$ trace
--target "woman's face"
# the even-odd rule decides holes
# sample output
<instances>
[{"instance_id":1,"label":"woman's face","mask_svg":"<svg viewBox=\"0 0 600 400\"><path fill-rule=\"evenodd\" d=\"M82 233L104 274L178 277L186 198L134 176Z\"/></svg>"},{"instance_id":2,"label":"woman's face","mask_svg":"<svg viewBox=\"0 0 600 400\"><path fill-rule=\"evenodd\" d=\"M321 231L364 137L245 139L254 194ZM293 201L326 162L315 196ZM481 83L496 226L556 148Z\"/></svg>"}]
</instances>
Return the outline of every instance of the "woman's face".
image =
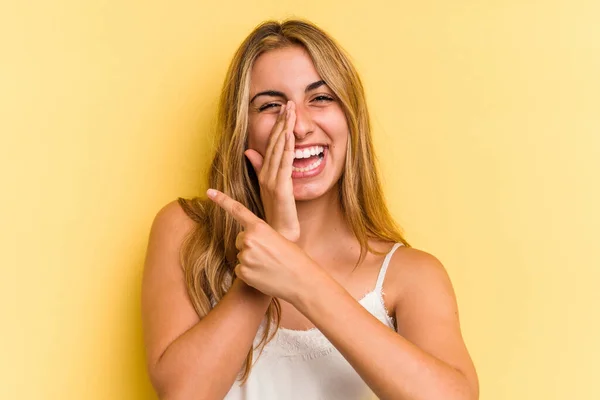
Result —
<instances>
[{"instance_id":1,"label":"woman's face","mask_svg":"<svg viewBox=\"0 0 600 400\"><path fill-rule=\"evenodd\" d=\"M288 100L295 103L296 120L293 130L296 150L320 146L324 148L323 157L319 164L319 157L315 156L309 159L294 159L294 165L304 167L303 169L294 169L293 177L294 196L296 200L307 200L319 197L336 185L344 168L349 131L346 118L339 102L333 93L318 74L308 53L300 45L266 52L259 56L253 66L250 79L250 93L248 139L248 148L255 150L264 157L271 132L276 121L280 108L284 106Z\"/></svg>"}]
</instances>

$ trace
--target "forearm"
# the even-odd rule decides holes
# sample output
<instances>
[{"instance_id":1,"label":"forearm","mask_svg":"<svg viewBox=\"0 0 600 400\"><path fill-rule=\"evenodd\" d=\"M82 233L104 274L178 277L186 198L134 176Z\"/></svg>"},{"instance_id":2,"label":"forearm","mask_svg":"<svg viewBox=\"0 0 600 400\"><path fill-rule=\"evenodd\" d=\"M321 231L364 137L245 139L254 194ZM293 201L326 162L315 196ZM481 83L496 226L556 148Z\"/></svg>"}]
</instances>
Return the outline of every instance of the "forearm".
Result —
<instances>
[{"instance_id":1,"label":"forearm","mask_svg":"<svg viewBox=\"0 0 600 400\"><path fill-rule=\"evenodd\" d=\"M198 399L222 399L233 384L251 347L259 326L272 298L248 286L239 279L234 281L232 287L219 303L205 317L170 344L152 370L151 374L154 385L161 399L176 400L193 398Z\"/></svg>"},{"instance_id":2,"label":"forearm","mask_svg":"<svg viewBox=\"0 0 600 400\"><path fill-rule=\"evenodd\" d=\"M425 352L380 322L363 307L342 287L330 278L323 278L322 290L299 295L295 305L330 341L340 352L380 399L425 400L441 399L448 400L473 400L467 379L460 371Z\"/></svg>"}]
</instances>

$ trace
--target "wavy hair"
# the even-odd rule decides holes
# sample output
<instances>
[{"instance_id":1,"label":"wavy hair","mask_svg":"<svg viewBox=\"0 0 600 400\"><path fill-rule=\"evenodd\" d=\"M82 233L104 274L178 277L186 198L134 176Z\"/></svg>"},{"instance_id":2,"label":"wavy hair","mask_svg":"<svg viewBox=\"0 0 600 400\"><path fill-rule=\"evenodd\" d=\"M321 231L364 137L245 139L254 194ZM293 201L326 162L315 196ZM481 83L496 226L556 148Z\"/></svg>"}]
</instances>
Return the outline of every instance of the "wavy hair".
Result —
<instances>
[{"instance_id":1,"label":"wavy hair","mask_svg":"<svg viewBox=\"0 0 600 400\"><path fill-rule=\"evenodd\" d=\"M252 166L243 154L247 145L250 74L254 62L262 53L290 46L302 46L309 54L318 73L338 98L348 123L349 135L345 165L337 188L343 214L360 244L360 256L355 268L363 261L369 251L380 256L384 254L371 248L367 241L372 238L401 243L410 248L390 214L385 202L377 170L371 134L371 127L362 83L346 52L324 31L308 21L294 19L281 22L267 21L257 26L243 42L236 52L227 71L219 102L216 137L216 147L208 177L208 187L215 188L240 202L261 219L265 216L257 177ZM234 268L237 263L235 243L236 236L242 231L241 225L214 203L203 196L186 199L179 197L178 201L182 208L197 224L182 245L180 258L184 273L187 290L197 313L203 318L225 294L235 278ZM279 326L281 314L280 302L274 297L266 313L267 323L258 347L263 346L272 338ZM249 350L240 379L245 382L252 368L253 349Z\"/></svg>"}]
</instances>

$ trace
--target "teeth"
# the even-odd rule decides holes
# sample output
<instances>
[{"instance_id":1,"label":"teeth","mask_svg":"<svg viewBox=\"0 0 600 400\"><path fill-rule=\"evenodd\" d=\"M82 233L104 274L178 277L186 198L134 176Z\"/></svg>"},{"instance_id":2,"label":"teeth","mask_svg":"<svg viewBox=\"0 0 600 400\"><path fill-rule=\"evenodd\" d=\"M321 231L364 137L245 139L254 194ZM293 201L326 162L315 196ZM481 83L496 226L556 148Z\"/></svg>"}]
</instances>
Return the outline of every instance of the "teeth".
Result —
<instances>
[{"instance_id":1,"label":"teeth","mask_svg":"<svg viewBox=\"0 0 600 400\"><path fill-rule=\"evenodd\" d=\"M296 172L306 172L315 169L322 163L323 159L321 158L320 157L317 161L304 168L297 168L293 166L292 165L292 170Z\"/></svg>"},{"instance_id":2,"label":"teeth","mask_svg":"<svg viewBox=\"0 0 600 400\"><path fill-rule=\"evenodd\" d=\"M305 158L309 158L309 157L323 153L324 149L323 146L313 146L313 147L302 149L303 150L297 149L295 152L295 157L296 159Z\"/></svg>"}]
</instances>

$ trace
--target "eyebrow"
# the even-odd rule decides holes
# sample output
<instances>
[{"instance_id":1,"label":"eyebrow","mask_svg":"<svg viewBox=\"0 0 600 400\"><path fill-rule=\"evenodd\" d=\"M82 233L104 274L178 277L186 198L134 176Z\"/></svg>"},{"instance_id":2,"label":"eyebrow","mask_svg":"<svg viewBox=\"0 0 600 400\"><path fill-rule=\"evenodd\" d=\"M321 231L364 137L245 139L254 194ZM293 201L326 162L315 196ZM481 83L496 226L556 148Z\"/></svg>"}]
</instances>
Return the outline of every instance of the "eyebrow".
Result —
<instances>
[{"instance_id":1,"label":"eyebrow","mask_svg":"<svg viewBox=\"0 0 600 400\"><path fill-rule=\"evenodd\" d=\"M274 97L281 97L285 98L286 97L284 93L279 91L269 90L257 93L255 96L254 95L250 101L251 104L257 97L264 95ZM307 93L320 87L327 84L324 80L319 80L308 85L305 89L305 93Z\"/></svg>"}]
</instances>

